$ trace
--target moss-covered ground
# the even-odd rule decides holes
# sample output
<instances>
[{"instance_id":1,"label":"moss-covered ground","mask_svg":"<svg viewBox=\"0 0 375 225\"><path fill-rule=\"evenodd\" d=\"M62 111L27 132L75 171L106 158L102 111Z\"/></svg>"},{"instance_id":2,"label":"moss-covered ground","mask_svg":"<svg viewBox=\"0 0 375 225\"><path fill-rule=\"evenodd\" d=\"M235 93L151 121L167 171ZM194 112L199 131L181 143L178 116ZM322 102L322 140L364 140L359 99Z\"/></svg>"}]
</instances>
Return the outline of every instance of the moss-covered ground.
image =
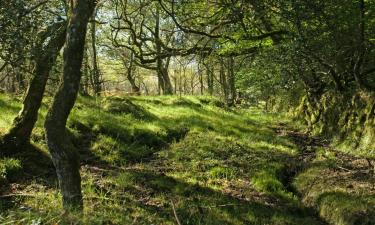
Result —
<instances>
[{"instance_id":1,"label":"moss-covered ground","mask_svg":"<svg viewBox=\"0 0 375 225\"><path fill-rule=\"evenodd\" d=\"M102 98L80 97L70 117L68 124L70 137L81 156L81 170L85 209L83 215L67 214L63 213L57 182L52 165L48 157L43 128L43 121L48 101L44 102L37 125L32 135L32 144L24 149L15 149L14 157L0 159L0 224L179 224L228 224L293 224L300 225L327 224L375 224L373 216L375 202L373 180L364 159L349 158L347 163L343 161L347 155L339 154L299 132L297 124L281 114L266 113L256 108L225 108L221 102L211 97L116 97ZM20 99L0 94L0 132L5 132L20 108Z\"/></svg>"}]
</instances>

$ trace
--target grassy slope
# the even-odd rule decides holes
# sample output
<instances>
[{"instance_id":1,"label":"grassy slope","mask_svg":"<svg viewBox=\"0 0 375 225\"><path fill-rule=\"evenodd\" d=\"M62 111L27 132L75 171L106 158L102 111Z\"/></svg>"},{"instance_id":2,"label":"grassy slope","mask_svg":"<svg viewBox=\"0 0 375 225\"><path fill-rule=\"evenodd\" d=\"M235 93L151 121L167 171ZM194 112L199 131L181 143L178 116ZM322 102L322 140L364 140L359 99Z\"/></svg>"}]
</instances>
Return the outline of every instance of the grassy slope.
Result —
<instances>
[{"instance_id":1,"label":"grassy slope","mask_svg":"<svg viewBox=\"0 0 375 225\"><path fill-rule=\"evenodd\" d=\"M172 207L183 224L322 224L310 210L303 207L285 184L285 171L291 168L300 154L295 144L288 138L275 133L273 128L281 122L290 122L277 114L265 114L257 110L242 110L230 111L222 109L219 101L206 97L199 98L187 97L137 97L130 100L116 98L106 99L80 98L73 111L68 124L72 140L82 154L83 191L85 198L85 213L84 217L72 215L61 217L61 206L56 179L48 162L34 159L35 165L28 165L30 158L26 160L15 160L7 159L0 161L0 175L7 178L8 182L3 179L2 197L0 201L0 223L17 221L22 224L40 220L44 223L79 221L86 224L177 224ZM0 130L5 130L19 109L18 100L5 96L0 96ZM37 149L46 152L42 123L46 108L42 108L41 116L32 138ZM303 193L314 173L307 173L306 178L296 180L297 189ZM24 173L18 171L21 165L29 174L26 180Z\"/></svg>"}]
</instances>

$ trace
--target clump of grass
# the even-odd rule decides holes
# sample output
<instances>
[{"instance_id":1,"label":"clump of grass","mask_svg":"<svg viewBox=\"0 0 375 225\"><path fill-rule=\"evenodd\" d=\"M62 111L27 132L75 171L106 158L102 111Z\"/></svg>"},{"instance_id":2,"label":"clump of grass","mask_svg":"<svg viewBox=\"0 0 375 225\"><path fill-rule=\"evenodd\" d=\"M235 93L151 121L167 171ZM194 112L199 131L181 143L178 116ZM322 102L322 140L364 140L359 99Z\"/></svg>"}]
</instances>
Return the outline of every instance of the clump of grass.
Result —
<instances>
[{"instance_id":1,"label":"clump of grass","mask_svg":"<svg viewBox=\"0 0 375 225\"><path fill-rule=\"evenodd\" d=\"M273 163L273 164L266 165L264 168L259 171L255 173L251 180L253 185L258 191L282 198L286 200L295 201L297 200L296 196L292 193L287 190L282 181L282 177L283 165L278 163L278 164Z\"/></svg>"},{"instance_id":2,"label":"clump of grass","mask_svg":"<svg viewBox=\"0 0 375 225\"><path fill-rule=\"evenodd\" d=\"M232 168L230 168L217 166L209 170L210 177L213 179L234 179L236 174L234 169Z\"/></svg>"},{"instance_id":3,"label":"clump of grass","mask_svg":"<svg viewBox=\"0 0 375 225\"><path fill-rule=\"evenodd\" d=\"M93 143L91 147L91 149L96 156L105 161L111 163L115 163L121 161L122 156L121 155L121 147L117 141L111 137L101 134L100 134Z\"/></svg>"},{"instance_id":4,"label":"clump of grass","mask_svg":"<svg viewBox=\"0 0 375 225\"><path fill-rule=\"evenodd\" d=\"M5 159L0 159L0 179L5 179L9 177L16 176L16 175L22 168L21 162L19 160L11 158L3 158Z\"/></svg>"}]
</instances>

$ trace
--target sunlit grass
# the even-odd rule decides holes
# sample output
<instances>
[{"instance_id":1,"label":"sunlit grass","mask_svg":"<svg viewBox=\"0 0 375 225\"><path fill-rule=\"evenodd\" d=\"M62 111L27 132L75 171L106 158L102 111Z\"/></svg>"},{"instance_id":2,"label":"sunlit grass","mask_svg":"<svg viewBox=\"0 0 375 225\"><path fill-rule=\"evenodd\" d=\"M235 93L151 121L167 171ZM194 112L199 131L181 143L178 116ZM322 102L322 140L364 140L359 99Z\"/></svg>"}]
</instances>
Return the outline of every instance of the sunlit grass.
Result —
<instances>
[{"instance_id":1,"label":"sunlit grass","mask_svg":"<svg viewBox=\"0 0 375 225\"><path fill-rule=\"evenodd\" d=\"M81 154L82 164L81 173L85 207L84 215L62 215L61 202L56 179L47 180L42 177L32 178L15 191L21 193L18 197L10 198L14 203L5 201L1 206L4 210L0 218L0 223L15 223L28 224L33 222L69 224L73 221L79 221L83 224L176 224L172 204L183 224L320 224L315 215L302 207L297 198L283 183L283 174L285 167L298 155L298 149L289 139L277 135L272 129L280 123L292 124L289 119L281 114L267 113L255 108L247 109L228 109L215 98L186 96L182 98L170 96L143 97L103 98L80 97L70 117L68 125L72 140ZM10 120L18 113L20 103L0 94L1 112L1 128L8 129ZM43 120L47 107L46 103L41 110L41 114L32 138L33 143L46 150L43 127Z\"/></svg>"}]
</instances>

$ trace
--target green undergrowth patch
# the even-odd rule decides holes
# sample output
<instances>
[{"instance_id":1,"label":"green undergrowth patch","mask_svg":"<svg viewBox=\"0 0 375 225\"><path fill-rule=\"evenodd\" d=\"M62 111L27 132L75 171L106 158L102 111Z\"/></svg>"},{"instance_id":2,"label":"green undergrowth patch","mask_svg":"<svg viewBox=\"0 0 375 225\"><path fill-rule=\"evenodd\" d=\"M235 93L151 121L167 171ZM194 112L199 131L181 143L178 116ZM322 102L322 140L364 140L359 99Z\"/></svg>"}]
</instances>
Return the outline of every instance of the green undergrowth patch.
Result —
<instances>
[{"instance_id":1,"label":"green undergrowth patch","mask_svg":"<svg viewBox=\"0 0 375 225\"><path fill-rule=\"evenodd\" d=\"M316 215L299 204L283 182L285 166L298 155L298 149L290 140L275 133L271 126L281 122L286 123L290 120L282 115L271 113L265 113L256 108L248 109L229 109L218 99L207 96L199 97L187 96L181 97L169 96L141 97L113 97L107 98L79 97L68 122L68 133L74 145L81 154L82 165L81 170L85 209L83 215L67 215L62 213L60 196L56 179L47 179L45 175L38 174L20 184L10 184L6 192L13 194L0 200L7 203L7 208L0 213L0 223L23 224L69 224L73 223L89 224L176 224L176 215L183 224L286 224L322 224ZM31 141L44 152L46 149L43 127L43 119L50 100L46 99ZM19 108L19 102L12 102L1 108L1 112L6 112L6 121L16 115ZM10 123L2 122L2 129L6 130ZM10 97L0 95L0 101ZM54 170L46 167L47 172ZM25 159L19 165L24 166Z\"/></svg>"}]
</instances>

